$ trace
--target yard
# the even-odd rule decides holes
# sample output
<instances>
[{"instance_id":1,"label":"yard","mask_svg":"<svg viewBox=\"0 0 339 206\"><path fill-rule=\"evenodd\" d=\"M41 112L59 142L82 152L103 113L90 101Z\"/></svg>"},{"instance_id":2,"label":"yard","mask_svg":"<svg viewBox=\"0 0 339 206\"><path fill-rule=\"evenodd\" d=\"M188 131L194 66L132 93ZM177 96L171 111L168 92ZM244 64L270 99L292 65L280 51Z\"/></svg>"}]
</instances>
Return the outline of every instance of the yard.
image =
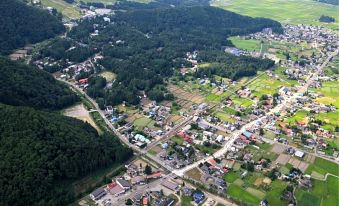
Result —
<instances>
[{"instance_id":1,"label":"yard","mask_svg":"<svg viewBox=\"0 0 339 206\"><path fill-rule=\"evenodd\" d=\"M104 71L100 73L99 76L101 76L105 78L107 82L113 82L111 81L115 80L116 76L116 74L110 71Z\"/></svg>"},{"instance_id":2,"label":"yard","mask_svg":"<svg viewBox=\"0 0 339 206\"><path fill-rule=\"evenodd\" d=\"M153 128L154 128L154 125L155 121L147 117L143 117L136 119L133 123L133 124L137 129L141 130L146 127Z\"/></svg>"}]
</instances>

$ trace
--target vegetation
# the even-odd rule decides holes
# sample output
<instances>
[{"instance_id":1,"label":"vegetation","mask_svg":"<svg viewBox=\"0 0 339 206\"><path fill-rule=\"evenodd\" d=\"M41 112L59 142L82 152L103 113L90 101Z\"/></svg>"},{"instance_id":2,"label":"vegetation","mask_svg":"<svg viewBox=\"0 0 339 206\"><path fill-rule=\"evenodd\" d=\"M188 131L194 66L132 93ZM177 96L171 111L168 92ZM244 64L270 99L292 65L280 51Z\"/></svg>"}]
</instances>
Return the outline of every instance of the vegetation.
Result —
<instances>
[{"instance_id":1,"label":"vegetation","mask_svg":"<svg viewBox=\"0 0 339 206\"><path fill-rule=\"evenodd\" d=\"M40 109L53 109L51 110L60 109L69 106L80 99L66 86L54 79L50 74L30 66L20 63L11 61L0 56L0 102L6 104L17 106L28 106Z\"/></svg>"},{"instance_id":2,"label":"vegetation","mask_svg":"<svg viewBox=\"0 0 339 206\"><path fill-rule=\"evenodd\" d=\"M322 15L319 19L320 22L327 22L325 23L335 22L335 18L328 16Z\"/></svg>"},{"instance_id":3,"label":"vegetation","mask_svg":"<svg viewBox=\"0 0 339 206\"><path fill-rule=\"evenodd\" d=\"M336 0L314 0L322 3L323 3L335 5L339 5L339 2Z\"/></svg>"},{"instance_id":4,"label":"vegetation","mask_svg":"<svg viewBox=\"0 0 339 206\"><path fill-rule=\"evenodd\" d=\"M99 136L95 129L88 124L76 119L62 116L58 114L42 112L29 108L0 105L0 110L2 117L0 127L0 153L1 157L0 164L0 182L1 186L0 193L0 205L65 205L70 202L73 198L72 188L68 188L71 182L89 173L108 166L114 163L121 163L127 159L132 155L131 151L122 146L118 139L107 134Z\"/></svg>"},{"instance_id":5,"label":"vegetation","mask_svg":"<svg viewBox=\"0 0 339 206\"><path fill-rule=\"evenodd\" d=\"M65 29L63 25L56 17L51 15L46 11L26 5L26 4L18 0L1 0L0 3L0 54L8 54L14 49L24 46L29 43L36 43L45 39L53 37L65 31Z\"/></svg>"},{"instance_id":6,"label":"vegetation","mask_svg":"<svg viewBox=\"0 0 339 206\"><path fill-rule=\"evenodd\" d=\"M283 0L277 0L273 1L269 0L256 0L255 4L250 0L212 0L211 5L229 10L238 13L242 15L246 15L254 17L264 17L276 20L285 23L296 24L320 25L336 30L339 24L337 22L329 23L324 23L317 21L321 15L333 16L333 17L337 16L338 11L338 7L332 6L334 5L323 4L313 0L291 0L287 1ZM333 1L338 3L337 0L331 0Z\"/></svg>"},{"instance_id":7,"label":"vegetation","mask_svg":"<svg viewBox=\"0 0 339 206\"><path fill-rule=\"evenodd\" d=\"M144 91L150 99L159 101L173 99L173 95L169 93L163 85L164 80L175 73L175 69L184 66L190 66L190 62L184 60L186 52L201 51L201 61L207 61L214 57L206 54L211 53L218 55L218 70L222 75L236 79L243 75L255 74L256 69L264 69L272 65L271 60L263 60L247 57L235 57L220 51L223 46L231 45L230 41L225 38L225 36L246 34L262 30L267 27L272 27L274 31L281 32L281 25L277 22L268 19L247 17L212 7L180 7L178 8L146 9L142 10L130 10L126 12L118 12L110 18L115 24L104 22L102 18L88 19L81 22L69 32L68 37L74 40L59 40L54 42L41 52L42 57L48 56L54 59L64 61L69 58L69 48L73 46L77 49L83 47L90 51L97 47L96 52L102 52L105 58L98 62L106 69L111 71L117 75L111 89L96 90L97 94L91 95L103 98L108 105L116 105L125 102L129 104L137 104L141 100L137 97L144 94L139 91ZM74 51L73 61L81 61L83 57L87 58L93 53L87 52ZM93 24L99 25L95 28L99 31L99 36L89 37L94 31ZM249 66L244 66L251 61ZM228 61L222 63L223 59ZM81 43L68 42L73 41Z\"/></svg>"}]
</instances>

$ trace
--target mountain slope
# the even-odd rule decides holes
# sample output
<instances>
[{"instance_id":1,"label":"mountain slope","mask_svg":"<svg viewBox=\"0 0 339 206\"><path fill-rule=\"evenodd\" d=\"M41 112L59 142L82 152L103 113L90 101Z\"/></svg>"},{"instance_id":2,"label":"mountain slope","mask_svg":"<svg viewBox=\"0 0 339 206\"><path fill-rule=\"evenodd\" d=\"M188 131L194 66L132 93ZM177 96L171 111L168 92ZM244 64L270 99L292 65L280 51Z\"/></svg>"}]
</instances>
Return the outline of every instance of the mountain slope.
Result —
<instances>
[{"instance_id":1,"label":"mountain slope","mask_svg":"<svg viewBox=\"0 0 339 206\"><path fill-rule=\"evenodd\" d=\"M70 105L79 100L78 97L66 86L56 80L48 73L26 65L21 63L11 61L8 59L0 57L0 102L5 104L17 106L28 106L40 109L60 109Z\"/></svg>"},{"instance_id":2,"label":"mountain slope","mask_svg":"<svg viewBox=\"0 0 339 206\"><path fill-rule=\"evenodd\" d=\"M0 54L8 54L12 50L23 46L28 43L35 43L41 41L45 39L50 38L65 31L63 24L55 17L51 15L46 11L26 5L26 4L17 0L1 0L0 3Z\"/></svg>"},{"instance_id":3,"label":"mountain slope","mask_svg":"<svg viewBox=\"0 0 339 206\"><path fill-rule=\"evenodd\" d=\"M69 186L74 180L99 169L115 163L121 163L126 160L132 155L131 151L122 146L117 138L107 135L99 136L96 131L88 124L78 120L57 114L38 111L31 108L21 107L16 107L0 104L0 172L0 205L9 205L13 206L20 205L65 205L71 201L73 201L74 195L71 187L62 186L61 182L68 182Z\"/></svg>"}]
</instances>

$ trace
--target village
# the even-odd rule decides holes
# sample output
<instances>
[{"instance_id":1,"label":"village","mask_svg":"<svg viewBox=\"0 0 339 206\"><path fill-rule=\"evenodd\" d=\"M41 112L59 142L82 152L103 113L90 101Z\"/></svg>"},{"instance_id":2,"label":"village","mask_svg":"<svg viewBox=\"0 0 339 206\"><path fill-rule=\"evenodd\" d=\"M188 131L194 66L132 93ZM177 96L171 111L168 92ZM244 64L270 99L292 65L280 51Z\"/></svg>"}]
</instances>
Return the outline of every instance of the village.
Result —
<instances>
[{"instance_id":1,"label":"village","mask_svg":"<svg viewBox=\"0 0 339 206\"><path fill-rule=\"evenodd\" d=\"M195 70L207 66L196 61L199 51L188 52L185 59L192 63L192 68L179 68L182 81L175 77L168 81L167 88L175 97L174 101L152 102L145 94L140 96L141 100L139 106L131 106L124 103L116 106L104 105L93 109L101 115L122 141L141 155L126 166L124 172L113 178L109 184L99 187L84 198L79 201L79 205L179 205L185 202L201 205L234 205L246 203L254 205L279 205L277 196L285 203L296 205L297 200L293 191L311 190L314 181L328 181L327 176L336 176L332 169L339 158L338 141L338 75L329 74L327 64L336 66L338 49L336 34L321 27L285 24L283 34L276 34L267 28L261 32L242 37L236 37L238 41L255 41L259 46L251 51L245 48L229 47L224 51L239 56L243 55L273 59L277 65L272 70L260 71L253 77L246 77L236 81L217 76L213 78L195 78L192 74ZM100 53L95 53L82 62L62 61L48 57L36 58L33 53L33 63L41 69L63 67L61 71L54 74L56 78L68 83L85 95L92 76L100 76L106 79L105 89L109 89L115 81L115 74L105 69L99 62L104 56ZM109 16L113 10L83 6L84 18L102 17L106 23L111 24ZM24 58L32 52L30 47L25 51L19 50L10 57L14 59ZM91 35L92 39L101 32L98 24ZM67 51L87 46L75 43ZM122 40L110 43L116 45L123 44ZM67 21L68 26L75 26L75 22Z\"/></svg>"}]
</instances>

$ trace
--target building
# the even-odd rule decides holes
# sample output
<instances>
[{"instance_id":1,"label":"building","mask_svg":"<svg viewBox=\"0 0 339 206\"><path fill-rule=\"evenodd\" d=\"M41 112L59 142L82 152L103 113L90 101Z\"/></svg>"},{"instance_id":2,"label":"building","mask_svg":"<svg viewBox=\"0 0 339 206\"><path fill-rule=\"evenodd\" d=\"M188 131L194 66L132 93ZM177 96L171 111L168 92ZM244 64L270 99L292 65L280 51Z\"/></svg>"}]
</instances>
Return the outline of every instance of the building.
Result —
<instances>
[{"instance_id":1,"label":"building","mask_svg":"<svg viewBox=\"0 0 339 206\"><path fill-rule=\"evenodd\" d=\"M179 185L170 181L169 182L166 178L161 184L163 186L173 191L177 191L179 189Z\"/></svg>"},{"instance_id":2,"label":"building","mask_svg":"<svg viewBox=\"0 0 339 206\"><path fill-rule=\"evenodd\" d=\"M294 154L296 157L303 158L305 153L301 151L297 150Z\"/></svg>"},{"instance_id":3,"label":"building","mask_svg":"<svg viewBox=\"0 0 339 206\"><path fill-rule=\"evenodd\" d=\"M193 199L195 203L199 205L200 204L202 203L205 197L203 193L199 191L195 191L197 192L193 193Z\"/></svg>"},{"instance_id":4,"label":"building","mask_svg":"<svg viewBox=\"0 0 339 206\"><path fill-rule=\"evenodd\" d=\"M121 186L124 190L129 190L131 188L131 184L126 180L121 178L117 179L116 178L116 183Z\"/></svg>"},{"instance_id":5,"label":"building","mask_svg":"<svg viewBox=\"0 0 339 206\"><path fill-rule=\"evenodd\" d=\"M105 192L104 188L99 188L97 189L90 194L90 198L95 201L100 199L104 196L106 195L106 190Z\"/></svg>"}]
</instances>

